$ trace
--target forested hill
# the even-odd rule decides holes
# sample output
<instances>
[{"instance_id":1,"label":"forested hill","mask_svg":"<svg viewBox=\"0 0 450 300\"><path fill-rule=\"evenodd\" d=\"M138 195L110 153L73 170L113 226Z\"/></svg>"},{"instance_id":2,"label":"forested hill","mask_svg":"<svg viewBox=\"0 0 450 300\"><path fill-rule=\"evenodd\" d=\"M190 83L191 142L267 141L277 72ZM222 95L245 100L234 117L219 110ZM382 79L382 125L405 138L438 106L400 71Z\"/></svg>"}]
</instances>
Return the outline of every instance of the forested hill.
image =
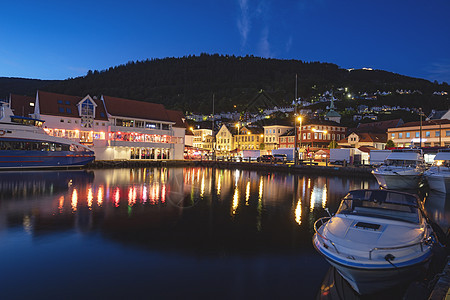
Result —
<instances>
[{"instance_id":1,"label":"forested hill","mask_svg":"<svg viewBox=\"0 0 450 300\"><path fill-rule=\"evenodd\" d=\"M313 99L327 90L347 87L356 95L363 92L372 93L376 91L420 90L423 95L410 98L404 97L387 97L388 105L406 105L439 108L446 105L441 98L431 101L427 100L434 91L448 90L448 84L439 84L428 81L379 70L347 70L330 63L308 62L292 60L268 59L250 56L243 57L203 54L199 56L190 56L179 58L167 58L133 62L99 71L89 71L87 76L52 82L39 88L49 91L73 95L106 95L162 103L167 107L187 111L210 113L213 94L214 94L216 111L231 111L236 104L237 109L245 107L262 88L279 106L293 102L295 91L295 74L298 74L298 96L304 99ZM7 92L20 93L13 89Z\"/></svg>"}]
</instances>

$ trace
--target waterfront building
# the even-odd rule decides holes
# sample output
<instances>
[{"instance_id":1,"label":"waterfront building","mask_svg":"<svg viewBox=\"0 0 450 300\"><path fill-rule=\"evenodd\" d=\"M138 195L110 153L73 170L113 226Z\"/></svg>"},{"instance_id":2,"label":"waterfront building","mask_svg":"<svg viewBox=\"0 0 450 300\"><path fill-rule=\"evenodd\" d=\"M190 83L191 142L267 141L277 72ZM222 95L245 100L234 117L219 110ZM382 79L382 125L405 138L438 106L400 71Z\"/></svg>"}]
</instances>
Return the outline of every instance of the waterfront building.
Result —
<instances>
[{"instance_id":1,"label":"waterfront building","mask_svg":"<svg viewBox=\"0 0 450 300\"><path fill-rule=\"evenodd\" d=\"M413 145L417 146L428 147L444 146L446 147L450 146L450 120L444 119L436 119L427 121L409 122L397 127L387 129L387 139L393 141L397 147L408 147Z\"/></svg>"},{"instance_id":2,"label":"waterfront building","mask_svg":"<svg viewBox=\"0 0 450 300\"><path fill-rule=\"evenodd\" d=\"M48 134L74 140L90 147L95 151L96 160L161 159L183 159L185 127L183 113L176 111L166 110L163 105L102 95L100 99L88 95L83 97L60 94L41 91L37 91L34 101L15 95L9 97L16 114L21 111L21 106L25 112L25 106L34 104L33 117L45 120L44 127ZM31 101L27 104L24 100Z\"/></svg>"},{"instance_id":3,"label":"waterfront building","mask_svg":"<svg viewBox=\"0 0 450 300\"><path fill-rule=\"evenodd\" d=\"M208 150L212 150L212 129L196 128L198 129L193 129L194 138L193 143L193 147L196 148Z\"/></svg>"},{"instance_id":4,"label":"waterfront building","mask_svg":"<svg viewBox=\"0 0 450 300\"><path fill-rule=\"evenodd\" d=\"M264 143L263 137L264 137L262 128L256 127L249 128L247 127L242 127L239 132L239 134L234 135L234 145L236 149L243 150L259 150L262 143Z\"/></svg>"},{"instance_id":5,"label":"waterfront building","mask_svg":"<svg viewBox=\"0 0 450 300\"><path fill-rule=\"evenodd\" d=\"M216 135L216 149L218 152L218 154L225 155L235 148L234 146L234 142L233 133L236 131L230 128L228 128L224 123L220 128Z\"/></svg>"},{"instance_id":6,"label":"waterfront building","mask_svg":"<svg viewBox=\"0 0 450 300\"><path fill-rule=\"evenodd\" d=\"M350 147L354 148L367 147L370 149L384 150L387 140L386 134L376 133L361 133L353 132L345 138L338 141L338 145L344 147Z\"/></svg>"},{"instance_id":7,"label":"waterfront building","mask_svg":"<svg viewBox=\"0 0 450 300\"><path fill-rule=\"evenodd\" d=\"M265 150L269 150L278 149L279 147L279 137L288 131L293 128L291 126L275 125L272 125L268 126L264 126L264 140Z\"/></svg>"},{"instance_id":8,"label":"waterfront building","mask_svg":"<svg viewBox=\"0 0 450 300\"><path fill-rule=\"evenodd\" d=\"M303 124L297 128L297 146L300 148L305 147L326 148L331 141L338 141L345 138L346 134L347 127L341 125L333 121L315 120L311 120L310 124ZM279 148L294 148L295 146L294 129L292 132L288 132L280 137L280 141Z\"/></svg>"}]
</instances>

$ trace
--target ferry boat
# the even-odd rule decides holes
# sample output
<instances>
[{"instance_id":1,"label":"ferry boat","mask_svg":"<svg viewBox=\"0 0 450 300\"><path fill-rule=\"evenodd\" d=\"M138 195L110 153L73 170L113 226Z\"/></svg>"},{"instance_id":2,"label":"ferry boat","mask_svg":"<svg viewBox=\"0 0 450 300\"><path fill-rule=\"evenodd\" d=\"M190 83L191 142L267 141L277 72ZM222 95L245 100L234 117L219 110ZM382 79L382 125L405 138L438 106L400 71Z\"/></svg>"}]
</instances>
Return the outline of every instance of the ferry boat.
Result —
<instances>
[{"instance_id":1,"label":"ferry boat","mask_svg":"<svg viewBox=\"0 0 450 300\"><path fill-rule=\"evenodd\" d=\"M428 170L424 172L424 176L428 183L430 189L436 191L443 193L450 193L450 149L445 149L437 153L434 159L433 166L428 169Z\"/></svg>"},{"instance_id":2,"label":"ferry boat","mask_svg":"<svg viewBox=\"0 0 450 300\"><path fill-rule=\"evenodd\" d=\"M432 257L432 248L437 239L425 213L422 204L416 195L390 190L355 190L349 192L343 199L335 216L318 219L314 225L313 244L317 251L333 266L351 286L358 294L371 294L414 279L421 273Z\"/></svg>"},{"instance_id":3,"label":"ferry boat","mask_svg":"<svg viewBox=\"0 0 450 300\"><path fill-rule=\"evenodd\" d=\"M0 101L0 169L46 168L81 167L94 160L95 156L93 151L82 144L65 139L48 135L42 127L45 121L29 117L15 116L10 107L9 103Z\"/></svg>"},{"instance_id":4,"label":"ferry boat","mask_svg":"<svg viewBox=\"0 0 450 300\"><path fill-rule=\"evenodd\" d=\"M394 189L403 190L401 189L413 190L418 188L421 181L424 170L424 161L422 151L421 149L403 149L399 150L393 150L392 153L387 156L385 164L372 171L380 186L387 189Z\"/></svg>"}]
</instances>

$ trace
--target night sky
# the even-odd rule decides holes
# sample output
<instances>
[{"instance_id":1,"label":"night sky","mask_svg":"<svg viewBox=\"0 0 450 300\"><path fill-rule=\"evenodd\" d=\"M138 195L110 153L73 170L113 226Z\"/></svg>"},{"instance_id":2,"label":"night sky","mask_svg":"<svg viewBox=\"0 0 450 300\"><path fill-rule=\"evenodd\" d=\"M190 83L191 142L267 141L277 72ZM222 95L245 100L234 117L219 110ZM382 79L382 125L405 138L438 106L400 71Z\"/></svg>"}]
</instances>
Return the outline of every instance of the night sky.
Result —
<instances>
[{"instance_id":1,"label":"night sky","mask_svg":"<svg viewBox=\"0 0 450 300\"><path fill-rule=\"evenodd\" d=\"M270 58L295 59L335 63L343 68L361 68L366 67L385 70L409 76L450 83L450 0L275 0L226 0L102 1L24 1L0 1L0 76L45 79L61 79L86 75L88 70L100 70L135 60L216 53L240 56L252 55Z\"/></svg>"}]
</instances>

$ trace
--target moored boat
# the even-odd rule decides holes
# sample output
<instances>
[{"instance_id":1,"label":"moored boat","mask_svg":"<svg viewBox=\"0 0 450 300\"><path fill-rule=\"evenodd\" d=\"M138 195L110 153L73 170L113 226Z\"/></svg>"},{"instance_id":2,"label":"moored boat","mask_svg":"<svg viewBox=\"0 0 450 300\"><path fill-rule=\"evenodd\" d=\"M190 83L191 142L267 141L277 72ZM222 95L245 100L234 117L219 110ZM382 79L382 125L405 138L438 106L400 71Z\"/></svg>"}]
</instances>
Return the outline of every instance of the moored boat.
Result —
<instances>
[{"instance_id":1,"label":"moored boat","mask_svg":"<svg viewBox=\"0 0 450 300\"><path fill-rule=\"evenodd\" d=\"M434 162L433 166L428 169L428 170L424 172L424 176L427 181L429 186L431 190L437 191L443 193L450 193L450 149L439 151L434 158Z\"/></svg>"},{"instance_id":2,"label":"moored boat","mask_svg":"<svg viewBox=\"0 0 450 300\"><path fill-rule=\"evenodd\" d=\"M417 196L411 194L389 190L356 190L348 193L343 199L335 216L318 219L314 225L315 233L313 239L314 246L327 260L359 294L367 294L379 291L413 279L419 275L431 258L432 254L432 248L435 238L432 228L428 222L422 205Z\"/></svg>"},{"instance_id":3,"label":"moored boat","mask_svg":"<svg viewBox=\"0 0 450 300\"><path fill-rule=\"evenodd\" d=\"M403 190L401 189L413 190L418 188L421 181L424 169L424 161L422 151L419 149L403 149L399 150L394 150L387 156L385 164L372 171L373 174L381 187L389 189L396 189Z\"/></svg>"},{"instance_id":4,"label":"moored boat","mask_svg":"<svg viewBox=\"0 0 450 300\"><path fill-rule=\"evenodd\" d=\"M46 133L42 127L44 122L43 120L14 115L8 103L4 102L0 102L0 169L45 168L80 167L94 160L95 156L93 151L87 147L79 143L66 139L51 136Z\"/></svg>"}]
</instances>

